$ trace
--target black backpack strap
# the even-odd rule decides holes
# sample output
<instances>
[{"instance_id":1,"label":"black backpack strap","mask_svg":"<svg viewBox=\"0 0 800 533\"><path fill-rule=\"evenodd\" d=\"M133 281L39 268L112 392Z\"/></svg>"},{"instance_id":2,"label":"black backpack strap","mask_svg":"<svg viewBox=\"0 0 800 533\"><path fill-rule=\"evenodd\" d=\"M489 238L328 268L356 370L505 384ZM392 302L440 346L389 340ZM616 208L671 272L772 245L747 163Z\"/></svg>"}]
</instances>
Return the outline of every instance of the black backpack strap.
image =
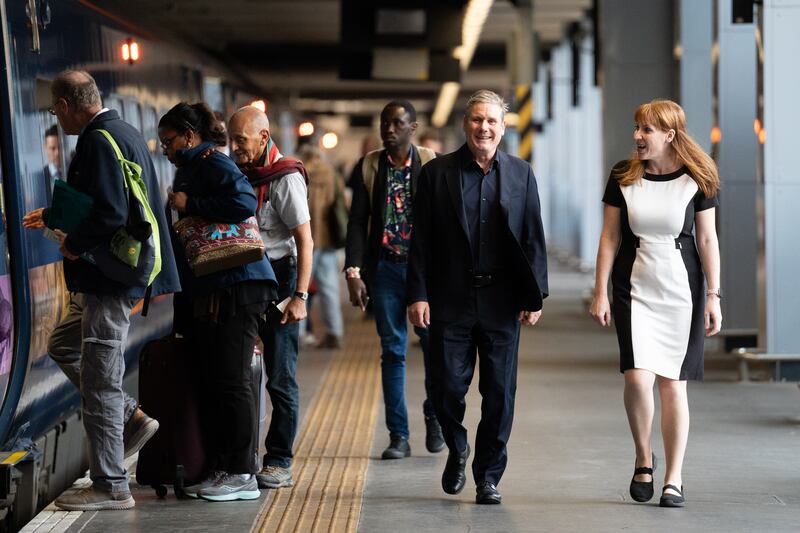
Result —
<instances>
[{"instance_id":1,"label":"black backpack strap","mask_svg":"<svg viewBox=\"0 0 800 533\"><path fill-rule=\"evenodd\" d=\"M148 285L145 292L143 300L143 305L142 309L141 316L145 317L148 313L150 300L152 291L152 285Z\"/></svg>"}]
</instances>

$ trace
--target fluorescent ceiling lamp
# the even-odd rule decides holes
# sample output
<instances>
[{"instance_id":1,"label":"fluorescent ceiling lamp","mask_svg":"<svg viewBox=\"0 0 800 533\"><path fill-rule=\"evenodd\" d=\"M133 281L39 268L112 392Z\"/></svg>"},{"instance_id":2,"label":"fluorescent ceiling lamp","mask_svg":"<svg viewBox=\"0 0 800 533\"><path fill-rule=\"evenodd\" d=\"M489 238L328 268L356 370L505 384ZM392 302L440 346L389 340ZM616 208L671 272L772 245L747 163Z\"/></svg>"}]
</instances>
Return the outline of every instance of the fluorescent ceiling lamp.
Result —
<instances>
[{"instance_id":1,"label":"fluorescent ceiling lamp","mask_svg":"<svg viewBox=\"0 0 800 533\"><path fill-rule=\"evenodd\" d=\"M457 82L445 82L442 85L434 112L431 118L432 125L436 128L441 128L446 124L460 90L460 84Z\"/></svg>"},{"instance_id":2,"label":"fluorescent ceiling lamp","mask_svg":"<svg viewBox=\"0 0 800 533\"><path fill-rule=\"evenodd\" d=\"M470 0L465 12L462 29L462 44L454 49L453 55L459 61L462 72L467 70L474 54L484 25L494 0ZM448 120L460 90L460 82L445 82L441 88L432 119L433 126L439 128L444 126Z\"/></svg>"}]
</instances>

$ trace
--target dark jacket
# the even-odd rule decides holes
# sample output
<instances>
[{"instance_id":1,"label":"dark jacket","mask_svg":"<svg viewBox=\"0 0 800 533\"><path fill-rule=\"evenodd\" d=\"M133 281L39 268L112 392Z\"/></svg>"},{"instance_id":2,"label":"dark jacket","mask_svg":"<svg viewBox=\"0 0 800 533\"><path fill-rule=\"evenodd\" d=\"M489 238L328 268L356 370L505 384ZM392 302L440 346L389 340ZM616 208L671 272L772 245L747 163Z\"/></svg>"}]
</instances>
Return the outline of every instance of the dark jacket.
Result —
<instances>
[{"instance_id":1,"label":"dark jacket","mask_svg":"<svg viewBox=\"0 0 800 533\"><path fill-rule=\"evenodd\" d=\"M473 283L473 264L461 189L461 158L473 158L467 146L463 145L458 151L436 158L424 166L421 172L414 207L414 221L407 279L408 304L425 300L430 303L432 319L449 321L457 319L464 310L470 308L470 296ZM539 311L548 291L546 253L537 186L529 163L498 150L496 157L498 165L499 200L509 243L514 248L508 251L509 264L503 275L512 277L515 290L508 300L518 310Z\"/></svg>"},{"instance_id":2,"label":"dark jacket","mask_svg":"<svg viewBox=\"0 0 800 533\"><path fill-rule=\"evenodd\" d=\"M369 284L373 277L379 260L383 235L387 193L387 163L388 165L385 148L381 153L377 172L373 182L371 199L364 183L362 171L364 158L360 158L353 171L349 182L353 188L352 199L347 230L345 267L361 267L361 276L369 288ZM412 236L416 225L416 209L415 198L421 166L419 153L416 146L412 145L411 185L412 189Z\"/></svg>"},{"instance_id":3,"label":"dark jacket","mask_svg":"<svg viewBox=\"0 0 800 533\"><path fill-rule=\"evenodd\" d=\"M214 147L213 143L203 143L189 150L178 150L176 156L179 164L173 187L174 192L185 192L188 198L185 214L199 216L209 221L225 223L239 223L254 215L257 201L254 191L247 178L230 158L215 150L205 158L200 157L203 152ZM249 280L267 280L277 287L276 277L266 256L259 261L198 277L194 276L185 257L184 250L175 232L170 230L184 290L194 295L206 294L216 289L228 287Z\"/></svg>"},{"instance_id":4,"label":"dark jacket","mask_svg":"<svg viewBox=\"0 0 800 533\"><path fill-rule=\"evenodd\" d=\"M161 248L162 268L152 285L152 295L179 292L180 286L171 243L167 237L168 227L163 208L163 201L149 150L141 134L133 127L120 119L117 111L109 110L99 115L87 125L78 138L75 153L68 170L67 181L71 186L91 196L94 202L88 217L66 238L65 247L76 256L108 243L113 234L127 222L128 203L121 166L109 141L95 130L106 129L115 140L125 158L142 166L142 178L147 186L149 202L158 222ZM64 260L64 274L69 291L96 294L121 294L133 297L142 297L145 291L144 287L129 287L105 277L97 267L86 260Z\"/></svg>"}]
</instances>

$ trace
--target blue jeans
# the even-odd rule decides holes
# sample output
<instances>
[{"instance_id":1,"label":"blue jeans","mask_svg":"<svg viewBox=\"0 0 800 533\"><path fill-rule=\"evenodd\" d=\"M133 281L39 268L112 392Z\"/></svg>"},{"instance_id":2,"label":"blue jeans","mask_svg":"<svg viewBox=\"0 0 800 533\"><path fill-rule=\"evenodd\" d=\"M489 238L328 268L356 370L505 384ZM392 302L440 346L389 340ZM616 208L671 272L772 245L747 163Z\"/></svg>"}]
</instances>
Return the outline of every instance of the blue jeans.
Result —
<instances>
[{"instance_id":1,"label":"blue jeans","mask_svg":"<svg viewBox=\"0 0 800 533\"><path fill-rule=\"evenodd\" d=\"M272 406L272 416L265 441L266 453L263 459L263 466L271 465L286 468L291 466L293 457L292 448L297 431L299 415L299 391L296 379L296 372L299 342L299 322L282 325L261 324L259 335L264 345L263 353L267 379L266 387ZM292 295L296 291L297 278L297 266L295 257L287 257L271 263L278 282L278 302Z\"/></svg>"},{"instance_id":2,"label":"blue jeans","mask_svg":"<svg viewBox=\"0 0 800 533\"><path fill-rule=\"evenodd\" d=\"M382 380L385 408L386 424L391 437L409 438L408 419L405 401L405 365L407 340L406 287L406 265L380 260L370 287L377 330L381 340L382 353L381 358ZM429 372L429 351L428 330L414 327L415 332L418 336L422 345L425 373L426 398L423 404L423 410L426 417L435 417L435 413L431 400Z\"/></svg>"},{"instance_id":3,"label":"blue jeans","mask_svg":"<svg viewBox=\"0 0 800 533\"><path fill-rule=\"evenodd\" d=\"M338 263L338 255L336 249L314 249L312 273L317 283L317 293L314 300L321 304L320 313L329 334L341 337L344 332L340 298L339 292L340 274Z\"/></svg>"}]
</instances>

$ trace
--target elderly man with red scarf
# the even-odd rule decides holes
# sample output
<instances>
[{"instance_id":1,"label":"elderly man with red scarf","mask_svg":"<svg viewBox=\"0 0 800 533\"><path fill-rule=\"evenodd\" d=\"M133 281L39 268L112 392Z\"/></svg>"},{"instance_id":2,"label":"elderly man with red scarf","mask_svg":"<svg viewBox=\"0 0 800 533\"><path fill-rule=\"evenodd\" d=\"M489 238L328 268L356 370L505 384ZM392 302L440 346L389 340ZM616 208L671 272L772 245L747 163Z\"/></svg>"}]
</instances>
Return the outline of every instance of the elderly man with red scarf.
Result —
<instances>
[{"instance_id":1,"label":"elderly man with red scarf","mask_svg":"<svg viewBox=\"0 0 800 533\"><path fill-rule=\"evenodd\" d=\"M299 321L306 317L306 303L312 267L313 245L307 196L307 175L301 162L290 158L284 158L271 138L268 116L262 111L250 105L238 110L228 122L232 156L253 185L259 200L257 214L268 257L277 278L279 299L291 298L279 324L264 323L259 332L264 345L264 358L268 380L266 386L272 403L273 411L265 443L266 449L262 470L256 475L260 488L291 487L293 483L291 472L293 442L296 434L299 416L299 393L295 377L299 342Z\"/></svg>"}]
</instances>

